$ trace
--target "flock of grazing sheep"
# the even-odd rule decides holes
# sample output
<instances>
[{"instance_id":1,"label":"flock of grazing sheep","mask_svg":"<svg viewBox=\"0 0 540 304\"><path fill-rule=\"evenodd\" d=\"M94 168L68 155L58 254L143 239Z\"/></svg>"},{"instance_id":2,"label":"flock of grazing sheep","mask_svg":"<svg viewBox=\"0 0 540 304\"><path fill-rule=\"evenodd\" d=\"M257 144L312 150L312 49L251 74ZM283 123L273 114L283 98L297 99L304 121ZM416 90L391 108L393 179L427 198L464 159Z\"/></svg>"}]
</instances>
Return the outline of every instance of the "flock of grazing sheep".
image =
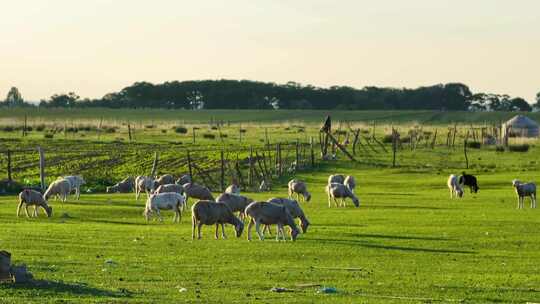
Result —
<instances>
[{"instance_id":1,"label":"flock of grazing sheep","mask_svg":"<svg viewBox=\"0 0 540 304\"><path fill-rule=\"evenodd\" d=\"M459 198L463 197L464 193L463 187L468 186L470 189L471 193L477 193L479 189L477 179L475 176L467 174L464 171L461 176L458 176L453 174L449 176L447 183L450 193L450 198ZM516 179L512 180L512 185L515 190L516 194L518 198L518 204L517 209L524 209L524 199L529 196L531 200L531 208L536 208L536 184L531 182L529 183L523 183Z\"/></svg>"},{"instance_id":2,"label":"flock of grazing sheep","mask_svg":"<svg viewBox=\"0 0 540 304\"><path fill-rule=\"evenodd\" d=\"M226 238L224 224L232 224L238 238L244 230L244 221L249 217L247 239L251 241L251 230L254 225L260 239L264 241L264 235L271 225L277 225L276 240L285 239L284 227L289 225L291 239L295 240L300 232L294 220L298 217L302 233L306 233L310 224L299 203L311 201L311 195L305 182L295 179L288 182L288 198L270 198L265 202L253 200L240 194L240 188L233 184L215 199L207 187L194 183L189 175L185 175L176 180L168 174L155 179L151 177L139 176L135 179L127 178L107 189L107 193L119 192L124 193L135 190L135 196L138 201L142 192L147 198L143 214L148 222L154 215L162 222L160 210L172 210L175 214L173 221L180 222L182 211L187 210L189 198L199 199L192 206L192 238L201 238L201 229L203 225L216 225L215 237L219 239L219 229L221 225L221 237ZM48 205L49 198L54 197L64 202L70 193L74 192L77 200L80 195L80 188L85 182L81 176L68 176L59 178L48 187L44 194L27 188L19 194L18 217L23 206L29 218L28 207L35 206L32 216L37 217L39 208L43 208L48 216L52 216L52 207ZM331 175L325 188L328 198L328 206L346 206L346 198L350 199L357 208L361 204L354 191L357 184L353 176ZM460 176L450 175L447 182L451 198L461 198L464 194L463 187L468 186L471 192L477 193L479 189L476 176L464 173ZM523 183L514 179L512 183L518 197L518 209L524 208L524 197L531 197L531 208L536 208L536 185L532 183Z\"/></svg>"}]
</instances>

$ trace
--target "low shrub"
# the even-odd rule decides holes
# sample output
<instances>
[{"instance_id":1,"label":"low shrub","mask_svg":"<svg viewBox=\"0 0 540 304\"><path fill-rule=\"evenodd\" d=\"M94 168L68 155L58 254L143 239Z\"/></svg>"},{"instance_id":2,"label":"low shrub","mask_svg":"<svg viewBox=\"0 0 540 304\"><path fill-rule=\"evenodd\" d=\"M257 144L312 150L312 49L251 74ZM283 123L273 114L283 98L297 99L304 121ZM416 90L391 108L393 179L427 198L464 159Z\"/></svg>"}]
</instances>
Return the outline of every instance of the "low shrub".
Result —
<instances>
[{"instance_id":1,"label":"low shrub","mask_svg":"<svg viewBox=\"0 0 540 304\"><path fill-rule=\"evenodd\" d=\"M211 130L218 130L218 127L217 126L213 126L212 125Z\"/></svg>"},{"instance_id":2,"label":"low shrub","mask_svg":"<svg viewBox=\"0 0 540 304\"><path fill-rule=\"evenodd\" d=\"M51 139L55 136L54 135L53 133L46 133L45 135L44 133L44 138Z\"/></svg>"},{"instance_id":3,"label":"low shrub","mask_svg":"<svg viewBox=\"0 0 540 304\"><path fill-rule=\"evenodd\" d=\"M188 133L188 129L186 127L182 126L175 126L174 129L175 132L180 134L184 134Z\"/></svg>"},{"instance_id":4,"label":"low shrub","mask_svg":"<svg viewBox=\"0 0 540 304\"><path fill-rule=\"evenodd\" d=\"M382 142L385 143L392 143L393 141L393 136L391 134L387 134L382 138Z\"/></svg>"},{"instance_id":5,"label":"low shrub","mask_svg":"<svg viewBox=\"0 0 540 304\"><path fill-rule=\"evenodd\" d=\"M152 129L156 127L153 125L145 125L146 130L147 129Z\"/></svg>"},{"instance_id":6,"label":"low shrub","mask_svg":"<svg viewBox=\"0 0 540 304\"><path fill-rule=\"evenodd\" d=\"M163 129L162 128L161 133L167 133L167 130Z\"/></svg>"},{"instance_id":7,"label":"low shrub","mask_svg":"<svg viewBox=\"0 0 540 304\"><path fill-rule=\"evenodd\" d=\"M245 129L240 129L240 133L245 133L248 131Z\"/></svg>"},{"instance_id":8,"label":"low shrub","mask_svg":"<svg viewBox=\"0 0 540 304\"><path fill-rule=\"evenodd\" d=\"M14 127L10 126L4 126L0 128L0 130L7 132L12 132L16 129Z\"/></svg>"},{"instance_id":9,"label":"low shrub","mask_svg":"<svg viewBox=\"0 0 540 304\"><path fill-rule=\"evenodd\" d=\"M217 137L213 134L209 133L204 133L203 136L203 138L210 139L214 139Z\"/></svg>"},{"instance_id":10,"label":"low shrub","mask_svg":"<svg viewBox=\"0 0 540 304\"><path fill-rule=\"evenodd\" d=\"M36 131L39 131L40 132L45 130L45 125L41 124L42 125L38 125L35 127Z\"/></svg>"},{"instance_id":11,"label":"low shrub","mask_svg":"<svg viewBox=\"0 0 540 304\"><path fill-rule=\"evenodd\" d=\"M529 150L530 146L527 144L513 144L515 145L510 145L508 146L508 150L512 152L526 152Z\"/></svg>"},{"instance_id":12,"label":"low shrub","mask_svg":"<svg viewBox=\"0 0 540 304\"><path fill-rule=\"evenodd\" d=\"M467 146L468 148L479 149L481 148L481 143L476 141L469 141L471 142L467 142Z\"/></svg>"}]
</instances>

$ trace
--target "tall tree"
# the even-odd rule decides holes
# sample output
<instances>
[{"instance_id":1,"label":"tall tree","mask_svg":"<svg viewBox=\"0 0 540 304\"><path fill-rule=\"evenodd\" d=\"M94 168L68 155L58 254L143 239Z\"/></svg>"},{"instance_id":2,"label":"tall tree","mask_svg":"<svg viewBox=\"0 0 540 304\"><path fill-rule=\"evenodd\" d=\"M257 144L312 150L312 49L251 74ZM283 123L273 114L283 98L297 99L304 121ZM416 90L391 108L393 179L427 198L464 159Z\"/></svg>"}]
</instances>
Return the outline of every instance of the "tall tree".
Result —
<instances>
[{"instance_id":1,"label":"tall tree","mask_svg":"<svg viewBox=\"0 0 540 304\"><path fill-rule=\"evenodd\" d=\"M9 91L6 98L4 103L9 107L22 106L25 104L22 96L18 89L16 87L12 87Z\"/></svg>"}]
</instances>

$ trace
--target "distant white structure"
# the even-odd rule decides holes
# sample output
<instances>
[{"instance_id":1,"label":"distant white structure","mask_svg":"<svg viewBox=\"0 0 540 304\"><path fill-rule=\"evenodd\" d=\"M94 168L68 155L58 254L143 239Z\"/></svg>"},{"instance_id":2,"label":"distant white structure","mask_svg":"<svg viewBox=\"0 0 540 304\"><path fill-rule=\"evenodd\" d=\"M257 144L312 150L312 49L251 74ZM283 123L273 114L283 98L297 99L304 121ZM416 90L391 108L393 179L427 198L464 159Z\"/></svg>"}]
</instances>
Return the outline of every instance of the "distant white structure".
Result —
<instances>
[{"instance_id":1,"label":"distant white structure","mask_svg":"<svg viewBox=\"0 0 540 304\"><path fill-rule=\"evenodd\" d=\"M502 129L504 133L508 132L510 136L529 137L539 137L539 126L537 122L525 116L521 115L516 115L502 125Z\"/></svg>"}]
</instances>

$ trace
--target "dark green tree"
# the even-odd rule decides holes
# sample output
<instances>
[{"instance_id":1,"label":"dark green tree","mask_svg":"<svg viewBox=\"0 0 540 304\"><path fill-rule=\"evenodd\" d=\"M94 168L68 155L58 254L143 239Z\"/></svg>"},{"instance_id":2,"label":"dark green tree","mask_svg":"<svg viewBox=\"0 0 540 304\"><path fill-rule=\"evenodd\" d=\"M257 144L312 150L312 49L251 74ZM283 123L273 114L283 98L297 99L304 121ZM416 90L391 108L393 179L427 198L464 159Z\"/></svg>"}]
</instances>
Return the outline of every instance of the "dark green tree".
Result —
<instances>
[{"instance_id":1,"label":"dark green tree","mask_svg":"<svg viewBox=\"0 0 540 304\"><path fill-rule=\"evenodd\" d=\"M73 92L71 92L67 94L56 94L52 96L49 100L41 100L40 104L38 105L41 107L76 107L79 100L81 98Z\"/></svg>"},{"instance_id":2,"label":"dark green tree","mask_svg":"<svg viewBox=\"0 0 540 304\"><path fill-rule=\"evenodd\" d=\"M24 100L21 94L17 88L16 87L12 87L9 91L5 100L4 103L7 107L23 106L25 105Z\"/></svg>"}]
</instances>

